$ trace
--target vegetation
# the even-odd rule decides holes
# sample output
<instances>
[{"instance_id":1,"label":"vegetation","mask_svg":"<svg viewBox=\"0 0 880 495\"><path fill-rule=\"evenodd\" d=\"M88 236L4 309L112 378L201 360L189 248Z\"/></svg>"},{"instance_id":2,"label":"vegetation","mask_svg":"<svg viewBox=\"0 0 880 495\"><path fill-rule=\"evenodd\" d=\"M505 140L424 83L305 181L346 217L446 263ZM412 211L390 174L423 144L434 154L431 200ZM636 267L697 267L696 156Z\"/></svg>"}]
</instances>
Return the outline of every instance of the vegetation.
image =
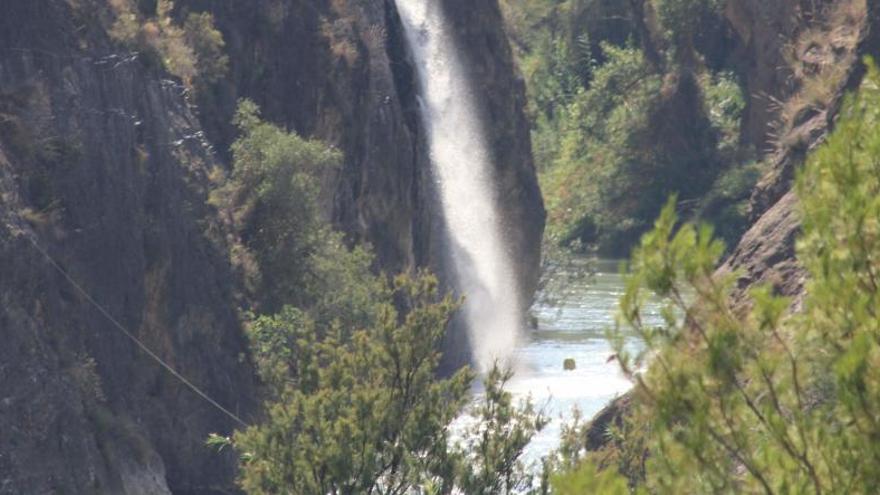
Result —
<instances>
[{"instance_id":1,"label":"vegetation","mask_svg":"<svg viewBox=\"0 0 880 495\"><path fill-rule=\"evenodd\" d=\"M520 458L533 436L548 424L548 419L528 401L518 406L513 403L511 395L503 389L512 376L512 372L502 370L496 366L489 372L484 384L483 400L474 407L469 414L478 420L463 432L463 440L453 447L456 464L457 482L454 486L462 493L477 495L528 493L537 490L534 477L535 467L524 464ZM438 493L448 493L442 490Z\"/></svg>"},{"instance_id":2,"label":"vegetation","mask_svg":"<svg viewBox=\"0 0 880 495\"><path fill-rule=\"evenodd\" d=\"M320 216L317 203L321 176L341 164L341 154L324 143L307 140L260 119L258 108L249 99L240 103L234 122L241 135L231 146L235 166L229 178L220 177L221 186L212 194L211 202L226 212L244 247L233 254L234 262L243 270L252 291L263 303L264 311L275 312L286 304L312 308L313 317L323 322L335 314L347 325L363 324L375 297L382 298L383 289L370 271L371 257L367 248L346 249L339 234L333 232Z\"/></svg>"},{"instance_id":3,"label":"vegetation","mask_svg":"<svg viewBox=\"0 0 880 495\"><path fill-rule=\"evenodd\" d=\"M804 223L797 254L810 275L801 313L787 316L792 300L775 295L766 286L753 289L749 305L734 308L728 296L734 276L716 276L713 271L724 248L709 228L687 224L676 230L675 202L670 202L632 257L632 273L622 303L620 324L637 332L645 349L632 356L618 340L617 350L622 369L636 380L635 407L627 424L611 431L618 452L611 458L614 469L598 472L596 456L588 456L581 466L556 479L561 494L573 486L588 493L621 493L626 482L650 493L873 493L880 482L880 448L875 440L880 434L880 332L877 327L880 296L877 274L880 269L880 169L880 74L872 63L859 93L846 101L834 133L810 159L796 181ZM664 324L658 327L643 325L642 303L649 292L664 299ZM643 373L637 370L650 359L650 367Z\"/></svg>"},{"instance_id":4,"label":"vegetation","mask_svg":"<svg viewBox=\"0 0 880 495\"><path fill-rule=\"evenodd\" d=\"M154 12L144 16L133 0L114 0L110 4L115 20L110 30L110 35L116 40L157 60L165 70L181 78L186 85L200 88L223 77L228 72L228 58L224 52L225 43L221 34L214 26L213 16L209 13L188 13L182 25L174 19L174 5L172 0L156 0Z\"/></svg>"},{"instance_id":5,"label":"vegetation","mask_svg":"<svg viewBox=\"0 0 880 495\"><path fill-rule=\"evenodd\" d=\"M454 489L474 493L513 493L533 486L531 471L520 460L524 447L547 422L529 401L516 406L503 386L510 375L496 368L486 379L483 399L470 407L473 420L462 443L452 441L452 422L464 413L471 397L473 374L465 368L445 379L439 375L440 349L449 319L459 304L439 294L436 279L426 274L396 277L393 282L371 272L372 256L367 248L348 249L321 217L317 202L321 174L339 164L341 154L320 142L307 140L262 120L254 103L242 100L235 121L241 135L232 146L234 167L229 177L220 177L211 201L225 213L238 236L231 255L251 284L252 296L261 301L261 316L252 315L247 328L254 360L265 387L267 417L260 423L226 438L214 435L208 443L233 446L242 456L240 484L247 493L408 493L417 488L429 493L449 493Z\"/></svg>"},{"instance_id":6,"label":"vegetation","mask_svg":"<svg viewBox=\"0 0 880 495\"><path fill-rule=\"evenodd\" d=\"M431 493L448 493L455 488L476 494L513 493L532 486L532 476L518 459L534 433L547 423L528 401L516 407L502 385L510 375L495 368L486 379L484 400L473 407L476 423L467 429L465 445L451 442L451 422L461 415L470 396L472 373L464 368L448 378L438 378L439 345L456 304L448 297L437 302L437 280L422 274L415 278L397 277L390 292L405 301L409 311L401 315L391 300L379 304L374 325L350 334L337 321L323 329L304 312L289 306L276 316L258 318L251 326L250 335L260 373L270 389L267 420L227 438L213 436L208 443L234 446L242 455L241 487L248 493L410 493L415 487Z\"/></svg>"},{"instance_id":7,"label":"vegetation","mask_svg":"<svg viewBox=\"0 0 880 495\"><path fill-rule=\"evenodd\" d=\"M345 336L341 328L320 340L311 321L289 308L278 317L256 321L254 337L260 348L270 350L259 355L262 365L277 388L278 401L270 406L268 421L235 435L235 446L246 455L241 486L250 493L278 493L292 490L298 493L405 493L407 489L436 478L442 482L451 475L445 450L449 425L463 406L469 389L470 373L464 370L445 380L435 380L440 355L436 348L443 336L446 321L454 306L448 298L435 305L430 302L436 295L436 283L430 278L396 280L395 292L413 301L414 308L401 320L391 303L382 304L376 326ZM266 336L274 343L280 335L286 337L291 346L266 346ZM278 372L276 360L283 358L283 373Z\"/></svg>"},{"instance_id":8,"label":"vegetation","mask_svg":"<svg viewBox=\"0 0 880 495\"><path fill-rule=\"evenodd\" d=\"M715 61L723 56L700 49L707 37L720 37L720 2L707 0L664 0L627 2L608 2L597 0L546 0L538 2L507 0L503 4L513 41L527 80L533 124L533 142L549 215L548 236L550 243L571 247L591 247L606 255L623 255L647 229L669 194L678 193L681 212L714 221L724 220L728 227L722 234L731 241L745 228L744 203L758 174L738 172L742 166L755 170L749 151L739 143L740 123L745 104L737 79ZM715 183L723 177L728 178L723 186Z\"/></svg>"}]
</instances>

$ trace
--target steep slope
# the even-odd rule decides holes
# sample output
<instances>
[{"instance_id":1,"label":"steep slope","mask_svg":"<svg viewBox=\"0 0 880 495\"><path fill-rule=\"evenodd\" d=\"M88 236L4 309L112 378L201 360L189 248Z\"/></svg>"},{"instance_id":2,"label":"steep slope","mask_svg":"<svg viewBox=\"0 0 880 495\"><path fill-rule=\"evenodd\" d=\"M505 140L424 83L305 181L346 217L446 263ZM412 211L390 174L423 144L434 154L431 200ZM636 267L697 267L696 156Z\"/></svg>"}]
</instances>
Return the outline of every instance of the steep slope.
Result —
<instances>
[{"instance_id":1,"label":"steep slope","mask_svg":"<svg viewBox=\"0 0 880 495\"><path fill-rule=\"evenodd\" d=\"M231 138L230 120L237 97L250 96L262 107L267 118L299 132L336 144L347 156L332 203L332 218L356 240L367 240L375 246L382 267L397 268L431 264L436 258L430 223L431 194L413 70L394 4L391 0L288 1L230 2L220 5L206 0L190 0L185 4L212 11L226 40L231 58L231 78L201 102L207 128L214 141L227 144ZM496 156L500 195L510 207L509 238L528 280L527 287L534 286L540 238L543 228L543 208L533 169L527 122L523 116L524 86L516 74L496 1L485 0L471 4L449 0L444 4L461 46L466 48L478 101L485 102L481 111L490 124L492 149ZM208 116L206 107L217 112Z\"/></svg>"},{"instance_id":2,"label":"steep slope","mask_svg":"<svg viewBox=\"0 0 880 495\"><path fill-rule=\"evenodd\" d=\"M790 46L800 47L793 72L800 72L800 77L794 79L797 85L776 108L775 122L766 133L783 132L775 141L776 146L768 157L769 165L768 172L758 183L750 201L750 214L753 224L719 270L723 272L737 271L741 274L734 299L743 300L747 289L758 284L769 283L781 294L793 297L796 310L803 295L804 272L796 261L795 242L799 228L797 196L791 190L796 171L832 129L845 93L858 87L865 72L863 58L880 56L880 15L874 2L842 1L835 4L823 23L804 21ZM764 57L781 57L769 50L760 60L760 64L768 64ZM762 81L765 76L755 75L756 80ZM813 68L804 75L804 66ZM822 86L822 91L816 91L816 86ZM767 27L760 25L752 31ZM824 39L828 45L819 44Z\"/></svg>"},{"instance_id":3,"label":"steep slope","mask_svg":"<svg viewBox=\"0 0 880 495\"><path fill-rule=\"evenodd\" d=\"M195 95L147 56L122 47L107 34L113 19L106 2L95 0L55 0L47 2L4 2L0 11L0 336L0 493L217 493L231 490L235 466L230 453L219 455L203 447L208 432L229 432L236 423L181 384L135 347L87 297L85 293L172 366L246 421L258 419L257 390L238 316L240 285L229 263L226 229L207 202L212 167L228 167L228 145L235 137L229 124L238 99L247 96L261 105L267 118L307 136L325 139L345 152L344 169L324 182L324 213L354 241L373 244L379 268L390 271L438 264L439 239L431 189L408 56L392 1L242 0L227 2L179 0L174 15L211 10L226 41L230 75ZM494 0L468 4L449 0L448 7L471 58L486 116L492 119L492 147L498 157L499 192L509 206L507 236L529 287L535 284L543 217L522 110L523 86L516 78ZM78 292L34 245L42 247L86 292Z\"/></svg>"},{"instance_id":4,"label":"steep slope","mask_svg":"<svg viewBox=\"0 0 880 495\"><path fill-rule=\"evenodd\" d=\"M246 416L254 410L254 383L248 361L239 359L245 349L233 297L233 285L223 247L210 234L215 215L205 204L208 167L214 163L179 84L160 77L129 53L114 50L99 26L83 17L87 12L62 3L15 2L4 4L0 31L0 103L2 110L0 142L3 192L0 255L2 354L0 429L0 490L4 493L165 493L169 485L178 493L196 492L231 481L231 458L217 456L200 447L209 431L229 431L232 423L148 359L92 304L57 272L31 243L45 249L110 315L220 402Z\"/></svg>"},{"instance_id":5,"label":"steep slope","mask_svg":"<svg viewBox=\"0 0 880 495\"><path fill-rule=\"evenodd\" d=\"M445 266L443 225L434 193L424 131L419 120L415 73L393 0L354 1L232 2L220 5L202 0L191 0L186 4L212 11L225 37L231 57L231 77L200 103L211 141L227 144L231 138L229 123L238 97L251 96L265 111L267 117L300 133L335 143L346 155L343 171L334 179L333 196L325 198L328 216L355 242L368 242L374 247L380 268L390 272L426 265L443 275L452 271ZM525 106L525 88L516 71L496 0L473 2L448 1L443 4L459 46L463 47L479 108L490 132L488 144L495 159L498 196L503 204L503 231L521 280L523 307L527 307L536 286L545 214L533 164ZM468 343L463 329L455 329L448 344L450 366L465 363Z\"/></svg>"}]
</instances>

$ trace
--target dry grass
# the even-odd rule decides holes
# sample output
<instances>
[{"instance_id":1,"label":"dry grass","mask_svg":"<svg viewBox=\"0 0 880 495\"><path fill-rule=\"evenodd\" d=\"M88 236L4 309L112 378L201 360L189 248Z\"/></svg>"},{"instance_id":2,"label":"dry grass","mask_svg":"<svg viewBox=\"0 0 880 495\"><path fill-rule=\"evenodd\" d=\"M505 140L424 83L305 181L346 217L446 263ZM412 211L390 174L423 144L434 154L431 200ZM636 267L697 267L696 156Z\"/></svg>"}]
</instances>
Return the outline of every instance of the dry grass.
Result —
<instances>
[{"instance_id":1,"label":"dry grass","mask_svg":"<svg viewBox=\"0 0 880 495\"><path fill-rule=\"evenodd\" d=\"M805 19L806 28L800 31L788 44L784 55L795 91L790 97L784 100L771 100L770 104L776 108L779 117L773 129L775 149L784 149L801 144L805 136L797 129L817 115L824 115L842 89L849 69L853 65L857 45L865 25L867 12L866 0L836 0L809 13L809 20Z\"/></svg>"},{"instance_id":2,"label":"dry grass","mask_svg":"<svg viewBox=\"0 0 880 495\"><path fill-rule=\"evenodd\" d=\"M323 20L321 28L323 37L328 41L331 52L336 60L344 60L349 67L354 66L358 60L360 55L351 25L342 19L337 20L331 23L327 19Z\"/></svg>"},{"instance_id":3,"label":"dry grass","mask_svg":"<svg viewBox=\"0 0 880 495\"><path fill-rule=\"evenodd\" d=\"M109 30L110 36L115 40L131 48L148 54L157 59L168 72L179 77L187 87L193 87L193 82L198 78L209 82L221 78L227 70L228 60L223 51L225 44L219 31L214 28L212 15L206 13L191 14L183 26L177 24L171 16L175 6L171 0L158 0L155 16L146 18L141 16L131 0L110 0L111 11L115 19Z\"/></svg>"}]
</instances>

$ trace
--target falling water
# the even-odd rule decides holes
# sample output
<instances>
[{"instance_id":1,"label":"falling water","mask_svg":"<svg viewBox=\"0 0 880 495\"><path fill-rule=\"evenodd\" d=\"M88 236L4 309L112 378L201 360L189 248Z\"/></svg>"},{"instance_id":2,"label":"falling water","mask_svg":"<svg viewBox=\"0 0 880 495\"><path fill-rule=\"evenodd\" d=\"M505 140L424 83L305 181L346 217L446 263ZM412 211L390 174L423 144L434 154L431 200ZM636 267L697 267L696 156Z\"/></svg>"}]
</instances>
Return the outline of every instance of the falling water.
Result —
<instances>
[{"instance_id":1,"label":"falling water","mask_svg":"<svg viewBox=\"0 0 880 495\"><path fill-rule=\"evenodd\" d=\"M466 296L465 312L473 354L477 365L484 371L496 360L506 361L512 356L520 334L520 312L518 286L510 258L502 238L494 183L492 155L487 148L484 130L466 72L459 57L460 52L449 31L441 4L436 0L395 0L413 56L420 84L421 115L427 132L434 177L437 183L448 235L450 254L457 277L457 289Z\"/></svg>"}]
</instances>

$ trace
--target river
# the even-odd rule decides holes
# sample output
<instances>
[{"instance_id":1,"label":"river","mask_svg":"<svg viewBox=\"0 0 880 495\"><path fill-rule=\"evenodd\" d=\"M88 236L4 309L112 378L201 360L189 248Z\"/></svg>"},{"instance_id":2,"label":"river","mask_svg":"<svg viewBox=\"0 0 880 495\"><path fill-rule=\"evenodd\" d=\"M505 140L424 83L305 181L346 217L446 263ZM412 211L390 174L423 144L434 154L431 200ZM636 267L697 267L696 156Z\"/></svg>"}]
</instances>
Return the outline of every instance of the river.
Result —
<instances>
[{"instance_id":1,"label":"river","mask_svg":"<svg viewBox=\"0 0 880 495\"><path fill-rule=\"evenodd\" d=\"M536 461L558 447L562 423L570 420L573 408L577 407L588 420L615 397L629 390L631 383L622 375L616 362L608 359L614 354L606 337L606 331L613 327L619 299L624 290L624 280L619 271L619 261L601 260L590 263L594 271L594 275L569 280L564 270L557 271L556 276L566 278L566 283L552 283L547 286L550 293L545 293L532 308L532 313L537 319L537 328L530 331L527 338L515 351L517 373L508 385L508 390L521 399L531 396L537 406L543 406L547 415L552 419L551 423L535 437L525 453L526 461ZM648 321L659 321L659 309L655 303L645 308ZM566 358L575 359L576 369L568 372L562 368ZM574 269L588 270L586 260L574 264ZM635 348L638 344L634 336L627 343Z\"/></svg>"}]
</instances>

